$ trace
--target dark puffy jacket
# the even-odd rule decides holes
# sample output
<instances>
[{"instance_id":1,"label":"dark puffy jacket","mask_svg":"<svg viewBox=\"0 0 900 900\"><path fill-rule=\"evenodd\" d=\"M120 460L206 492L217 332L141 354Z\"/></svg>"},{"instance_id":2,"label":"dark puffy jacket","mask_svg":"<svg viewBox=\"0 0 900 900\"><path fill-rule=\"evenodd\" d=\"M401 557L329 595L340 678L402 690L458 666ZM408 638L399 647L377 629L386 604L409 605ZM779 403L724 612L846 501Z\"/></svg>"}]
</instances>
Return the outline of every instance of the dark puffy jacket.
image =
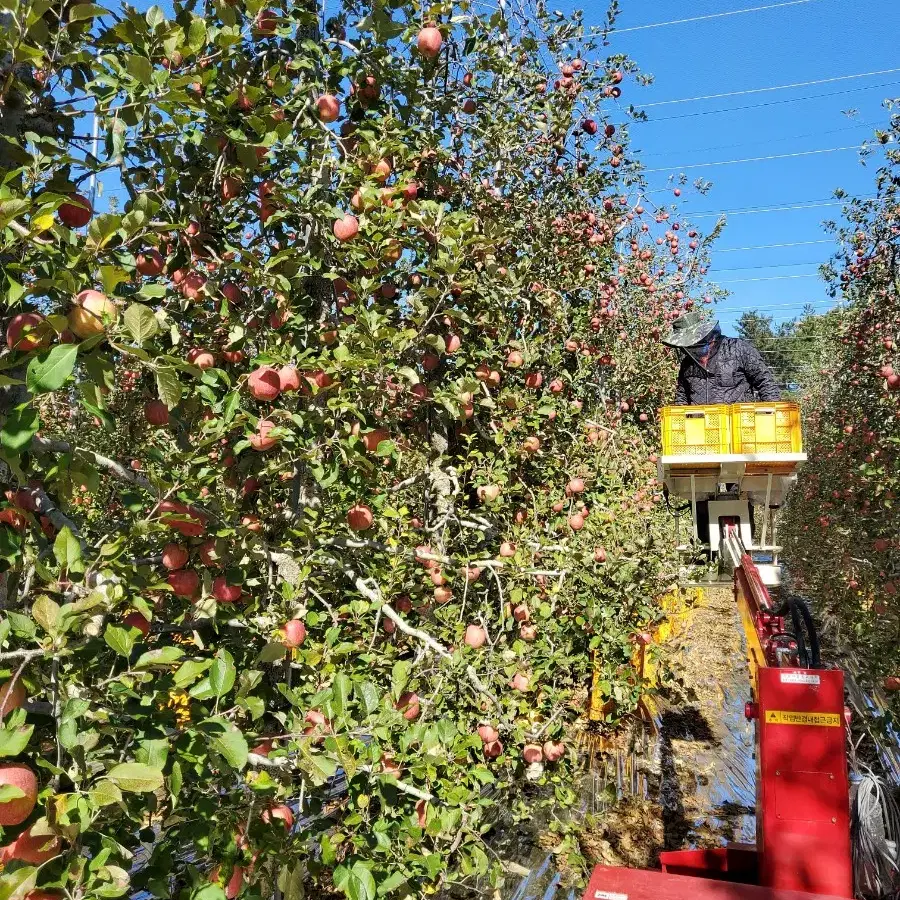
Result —
<instances>
[{"instance_id":1,"label":"dark puffy jacket","mask_svg":"<svg viewBox=\"0 0 900 900\"><path fill-rule=\"evenodd\" d=\"M780 393L771 371L756 348L744 340L723 336L716 341L705 369L688 355L683 359L679 373L675 401L678 405L725 404L758 401L779 401Z\"/></svg>"}]
</instances>

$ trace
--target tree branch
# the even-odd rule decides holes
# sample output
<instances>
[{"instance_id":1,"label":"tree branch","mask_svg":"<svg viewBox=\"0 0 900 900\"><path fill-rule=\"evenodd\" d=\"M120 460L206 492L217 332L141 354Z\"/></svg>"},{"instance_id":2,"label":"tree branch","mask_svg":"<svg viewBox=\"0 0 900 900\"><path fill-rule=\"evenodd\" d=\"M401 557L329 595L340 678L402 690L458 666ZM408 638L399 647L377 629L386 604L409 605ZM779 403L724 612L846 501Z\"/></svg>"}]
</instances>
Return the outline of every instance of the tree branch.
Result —
<instances>
[{"instance_id":1,"label":"tree branch","mask_svg":"<svg viewBox=\"0 0 900 900\"><path fill-rule=\"evenodd\" d=\"M130 483L142 488L159 497L160 492L145 476L126 467L120 463L93 451L74 445L67 441L57 440L51 440L35 436L32 440L32 448L39 452L82 454L90 459L98 466L107 470L120 480Z\"/></svg>"}]
</instances>

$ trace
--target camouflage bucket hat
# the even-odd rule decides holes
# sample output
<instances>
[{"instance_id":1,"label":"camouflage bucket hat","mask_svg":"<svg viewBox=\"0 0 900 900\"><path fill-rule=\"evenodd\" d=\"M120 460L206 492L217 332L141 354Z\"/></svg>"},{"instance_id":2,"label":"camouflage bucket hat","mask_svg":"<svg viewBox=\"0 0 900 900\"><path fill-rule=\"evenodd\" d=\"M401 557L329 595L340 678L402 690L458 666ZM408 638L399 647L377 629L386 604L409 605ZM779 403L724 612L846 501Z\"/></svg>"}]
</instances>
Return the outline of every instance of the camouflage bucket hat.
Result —
<instances>
[{"instance_id":1,"label":"camouflage bucket hat","mask_svg":"<svg viewBox=\"0 0 900 900\"><path fill-rule=\"evenodd\" d=\"M701 344L719 325L717 318L703 311L688 312L674 321L671 330L662 340L665 345L677 348L686 348Z\"/></svg>"}]
</instances>

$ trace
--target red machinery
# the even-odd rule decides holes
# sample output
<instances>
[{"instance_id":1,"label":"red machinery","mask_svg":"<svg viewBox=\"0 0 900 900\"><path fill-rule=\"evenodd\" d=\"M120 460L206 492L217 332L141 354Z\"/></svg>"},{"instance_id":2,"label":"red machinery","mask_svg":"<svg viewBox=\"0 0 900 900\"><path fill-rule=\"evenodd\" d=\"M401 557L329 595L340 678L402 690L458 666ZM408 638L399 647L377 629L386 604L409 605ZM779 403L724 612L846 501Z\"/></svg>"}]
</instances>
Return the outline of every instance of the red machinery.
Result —
<instances>
[{"instance_id":1,"label":"red machinery","mask_svg":"<svg viewBox=\"0 0 900 900\"><path fill-rule=\"evenodd\" d=\"M745 713L756 723L757 797L757 845L734 845L718 848L662 852L660 873L599 866L593 872L584 900L808 900L853 897L843 672L817 668L817 650L810 655L798 628L787 634L785 616L789 611L796 622L797 610L786 604L776 609L750 555L746 553L733 533L726 540L726 550L734 568L734 592L746 634L752 696Z\"/></svg>"}]
</instances>

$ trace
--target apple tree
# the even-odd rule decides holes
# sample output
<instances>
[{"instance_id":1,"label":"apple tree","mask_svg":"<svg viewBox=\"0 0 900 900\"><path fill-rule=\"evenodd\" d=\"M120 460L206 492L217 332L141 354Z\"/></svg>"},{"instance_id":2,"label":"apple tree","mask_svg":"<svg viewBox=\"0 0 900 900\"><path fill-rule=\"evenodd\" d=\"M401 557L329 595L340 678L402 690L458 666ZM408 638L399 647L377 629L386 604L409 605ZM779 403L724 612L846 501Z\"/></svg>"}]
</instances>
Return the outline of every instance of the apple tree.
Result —
<instances>
[{"instance_id":1,"label":"apple tree","mask_svg":"<svg viewBox=\"0 0 900 900\"><path fill-rule=\"evenodd\" d=\"M594 658L601 669L609 725L635 708L640 688L630 664L637 638L660 614L658 598L677 576L655 471L656 409L672 395L675 365L657 341L667 322L694 303L704 243L644 196L638 167L628 157L625 93L635 89L635 66L573 20L469 3L342 0L323 23L317 4L176 0L171 11L53 0L6 0L0 42L0 247L5 345L2 353L0 579L0 818L5 900L172 896L421 896L446 885L504 876L489 840L498 805L530 803L524 780L542 781L557 804L571 803L572 738Z\"/></svg>"}]
</instances>

